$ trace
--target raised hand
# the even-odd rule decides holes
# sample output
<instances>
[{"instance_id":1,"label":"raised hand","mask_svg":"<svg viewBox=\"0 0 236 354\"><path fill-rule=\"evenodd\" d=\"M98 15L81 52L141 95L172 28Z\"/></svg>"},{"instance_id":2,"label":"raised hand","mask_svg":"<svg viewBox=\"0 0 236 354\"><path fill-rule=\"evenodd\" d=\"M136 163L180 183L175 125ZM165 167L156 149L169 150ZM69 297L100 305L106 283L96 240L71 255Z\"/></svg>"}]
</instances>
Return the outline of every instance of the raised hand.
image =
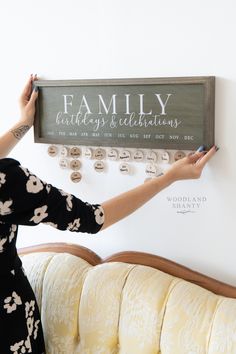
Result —
<instances>
[{"instance_id":1,"label":"raised hand","mask_svg":"<svg viewBox=\"0 0 236 354\"><path fill-rule=\"evenodd\" d=\"M218 149L218 147L214 146L206 153L207 152L201 152L197 151L174 163L169 170L165 173L167 178L169 179L170 183L174 182L178 180L191 179L195 179L200 178L203 169L207 163L212 157L216 152Z\"/></svg>"},{"instance_id":2,"label":"raised hand","mask_svg":"<svg viewBox=\"0 0 236 354\"><path fill-rule=\"evenodd\" d=\"M37 80L38 80L37 75L31 75L28 80L25 86L19 99L20 110L21 112L21 116L20 120L22 123L30 128L33 125L35 113L35 103L37 99L38 95L37 89L33 89L33 82Z\"/></svg>"}]
</instances>

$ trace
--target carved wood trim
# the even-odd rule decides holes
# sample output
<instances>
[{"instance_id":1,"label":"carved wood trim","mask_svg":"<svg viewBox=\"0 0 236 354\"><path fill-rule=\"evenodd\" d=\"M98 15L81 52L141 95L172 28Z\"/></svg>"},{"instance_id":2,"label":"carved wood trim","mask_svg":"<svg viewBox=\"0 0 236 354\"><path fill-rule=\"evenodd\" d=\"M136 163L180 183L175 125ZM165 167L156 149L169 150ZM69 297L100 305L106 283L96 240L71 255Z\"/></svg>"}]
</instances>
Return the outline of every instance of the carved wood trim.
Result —
<instances>
[{"instance_id":1,"label":"carved wood trim","mask_svg":"<svg viewBox=\"0 0 236 354\"><path fill-rule=\"evenodd\" d=\"M81 258L88 262L90 264L94 266L101 263L103 261L102 260L96 253L89 249L85 247L74 244L64 243L46 243L18 249L18 253L20 256L22 255L39 252L49 252L64 253L68 253Z\"/></svg>"},{"instance_id":2,"label":"carved wood trim","mask_svg":"<svg viewBox=\"0 0 236 354\"><path fill-rule=\"evenodd\" d=\"M65 252L82 258L92 265L97 265L102 263L115 262L121 262L149 266L174 276L198 285L216 294L232 298L236 298L236 287L222 282L198 272L165 258L155 255L147 253L132 251L119 252L103 259L100 258L96 253L85 247L76 244L60 243L48 243L19 249L17 254L22 255L37 252L56 252L60 253Z\"/></svg>"}]
</instances>

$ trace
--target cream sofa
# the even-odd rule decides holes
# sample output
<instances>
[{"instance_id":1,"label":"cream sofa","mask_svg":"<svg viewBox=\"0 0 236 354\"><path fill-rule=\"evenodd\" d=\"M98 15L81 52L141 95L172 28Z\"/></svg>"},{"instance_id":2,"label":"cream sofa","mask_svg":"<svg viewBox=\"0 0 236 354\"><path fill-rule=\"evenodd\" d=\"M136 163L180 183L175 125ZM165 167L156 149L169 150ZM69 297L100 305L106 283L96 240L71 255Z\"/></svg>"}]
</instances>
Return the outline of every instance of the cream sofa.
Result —
<instances>
[{"instance_id":1,"label":"cream sofa","mask_svg":"<svg viewBox=\"0 0 236 354\"><path fill-rule=\"evenodd\" d=\"M25 270L36 294L41 313L47 350L47 354L160 354L236 354L236 288L217 281L161 257L137 252L122 252L104 260L88 249L75 245L57 243L38 246L20 250L21 256Z\"/></svg>"}]
</instances>

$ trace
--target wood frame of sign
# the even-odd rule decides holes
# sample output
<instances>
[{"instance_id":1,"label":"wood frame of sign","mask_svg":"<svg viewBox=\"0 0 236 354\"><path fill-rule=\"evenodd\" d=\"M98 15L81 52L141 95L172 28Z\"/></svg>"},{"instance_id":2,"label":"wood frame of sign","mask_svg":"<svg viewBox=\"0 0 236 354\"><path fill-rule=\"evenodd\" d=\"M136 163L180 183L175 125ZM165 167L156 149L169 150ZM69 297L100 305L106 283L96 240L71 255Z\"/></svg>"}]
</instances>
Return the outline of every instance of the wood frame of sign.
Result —
<instances>
[{"instance_id":1,"label":"wood frame of sign","mask_svg":"<svg viewBox=\"0 0 236 354\"><path fill-rule=\"evenodd\" d=\"M198 77L150 78L136 79L66 80L52 80L36 81L35 85L39 90L34 128L34 139L38 143L89 146L118 147L153 149L170 149L193 150L202 145L209 149L214 143L215 76L201 76Z\"/></svg>"}]
</instances>

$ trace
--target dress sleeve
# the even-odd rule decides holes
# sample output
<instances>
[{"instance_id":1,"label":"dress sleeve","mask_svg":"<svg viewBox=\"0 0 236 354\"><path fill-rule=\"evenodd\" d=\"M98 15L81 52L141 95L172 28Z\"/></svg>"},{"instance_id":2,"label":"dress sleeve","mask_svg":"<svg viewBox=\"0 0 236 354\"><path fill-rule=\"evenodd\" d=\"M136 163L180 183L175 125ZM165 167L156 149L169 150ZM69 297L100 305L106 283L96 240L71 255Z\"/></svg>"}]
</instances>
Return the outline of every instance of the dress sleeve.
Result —
<instances>
[{"instance_id":1,"label":"dress sleeve","mask_svg":"<svg viewBox=\"0 0 236 354\"><path fill-rule=\"evenodd\" d=\"M90 204L83 201L71 194L65 192L49 184L45 183L27 169L21 166L17 161L10 159L5 159L4 167L0 167L0 221L13 224L34 226L40 223L48 224L60 230L67 230L77 232L95 233L100 230L104 222L104 213L100 204Z\"/></svg>"}]
</instances>

